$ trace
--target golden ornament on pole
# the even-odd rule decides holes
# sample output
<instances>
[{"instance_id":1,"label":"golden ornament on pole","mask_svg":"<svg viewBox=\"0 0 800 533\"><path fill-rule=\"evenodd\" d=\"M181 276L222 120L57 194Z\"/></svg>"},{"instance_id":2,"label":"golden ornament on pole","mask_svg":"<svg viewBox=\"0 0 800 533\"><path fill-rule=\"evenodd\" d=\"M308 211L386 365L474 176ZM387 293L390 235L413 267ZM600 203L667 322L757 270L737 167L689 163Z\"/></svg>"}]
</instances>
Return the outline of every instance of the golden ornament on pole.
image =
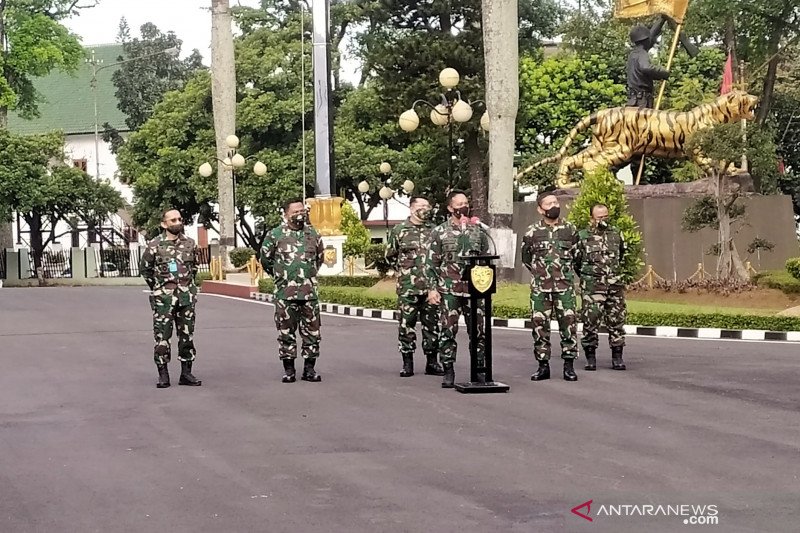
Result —
<instances>
[{"instance_id":1,"label":"golden ornament on pole","mask_svg":"<svg viewBox=\"0 0 800 533\"><path fill-rule=\"evenodd\" d=\"M337 197L331 197L329 198L309 198L305 201L310 205L309 217L312 224L321 236L325 236L342 235L341 226L341 218L342 220L341 208L345 198Z\"/></svg>"}]
</instances>

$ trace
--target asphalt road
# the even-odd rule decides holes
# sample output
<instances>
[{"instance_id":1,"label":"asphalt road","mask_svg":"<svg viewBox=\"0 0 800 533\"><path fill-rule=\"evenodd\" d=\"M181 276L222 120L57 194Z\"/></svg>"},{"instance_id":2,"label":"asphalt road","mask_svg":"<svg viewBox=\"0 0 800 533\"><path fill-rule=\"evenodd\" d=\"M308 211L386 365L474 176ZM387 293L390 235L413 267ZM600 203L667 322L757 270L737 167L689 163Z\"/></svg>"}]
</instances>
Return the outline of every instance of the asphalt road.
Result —
<instances>
[{"instance_id":1,"label":"asphalt road","mask_svg":"<svg viewBox=\"0 0 800 533\"><path fill-rule=\"evenodd\" d=\"M429 532L503 531L650 532L706 530L732 532L799 532L796 507L800 497L800 392L797 385L798 345L789 344L631 338L626 352L627 372L611 372L608 348L602 347L597 373L578 372L579 382L530 382L534 368L528 332L495 330L495 378L512 386L509 394L470 396L439 388L440 377L421 375L401 379L393 323L323 316L322 383L282 384L271 306L204 295L199 302L196 374L204 383L198 388L176 386L180 364L172 360L173 387L156 390L147 299L139 288L1 289L0 299L0 532L174 531L213 532ZM714 505L719 525L685 525L680 505ZM467 376L466 342L462 342L456 380ZM569 511L591 499L590 522ZM631 516L607 516L616 510Z\"/></svg>"}]
</instances>

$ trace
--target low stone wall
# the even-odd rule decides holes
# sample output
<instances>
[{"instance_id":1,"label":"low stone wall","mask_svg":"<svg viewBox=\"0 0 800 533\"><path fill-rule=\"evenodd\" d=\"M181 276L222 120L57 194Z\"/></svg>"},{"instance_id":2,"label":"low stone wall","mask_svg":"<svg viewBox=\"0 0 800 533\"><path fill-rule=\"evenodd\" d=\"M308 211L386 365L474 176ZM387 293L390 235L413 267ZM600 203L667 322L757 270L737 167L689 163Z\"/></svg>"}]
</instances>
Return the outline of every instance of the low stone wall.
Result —
<instances>
[{"instance_id":1,"label":"low stone wall","mask_svg":"<svg viewBox=\"0 0 800 533\"><path fill-rule=\"evenodd\" d=\"M707 272L713 273L716 267L716 257L706 254L707 250L717 242L717 232L709 228L695 233L686 232L681 227L681 221L685 210L698 199L692 196L672 197L640 197L628 197L631 212L643 235L645 265L650 264L657 273L668 280L685 280L697 271L698 264L702 263ZM784 269L787 258L800 256L791 197L784 195L763 196L753 195L742 199L746 212L744 219L736 225L738 231L734 241L743 260L750 261L756 271ZM530 282L530 274L521 263L521 248L522 238L528 226L539 220L536 202L519 202L514 204L514 217L513 228L517 236L517 249L514 274L514 281L525 283ZM762 251L747 258L747 247L756 236L774 243L774 249L769 252ZM563 215L567 216L573 199L566 195L560 198Z\"/></svg>"}]
</instances>

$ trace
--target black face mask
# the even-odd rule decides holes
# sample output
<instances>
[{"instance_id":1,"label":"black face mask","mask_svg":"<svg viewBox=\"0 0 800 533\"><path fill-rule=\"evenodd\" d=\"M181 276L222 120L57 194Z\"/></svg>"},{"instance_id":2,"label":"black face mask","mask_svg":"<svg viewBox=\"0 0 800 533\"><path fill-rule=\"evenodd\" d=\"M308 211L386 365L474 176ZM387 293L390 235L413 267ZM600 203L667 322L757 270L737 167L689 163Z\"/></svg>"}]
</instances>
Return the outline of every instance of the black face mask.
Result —
<instances>
[{"instance_id":1,"label":"black face mask","mask_svg":"<svg viewBox=\"0 0 800 533\"><path fill-rule=\"evenodd\" d=\"M183 231L184 227L183 224L172 224L174 225L170 225L166 228L168 232L172 234L173 235L180 235Z\"/></svg>"},{"instance_id":2,"label":"black face mask","mask_svg":"<svg viewBox=\"0 0 800 533\"><path fill-rule=\"evenodd\" d=\"M545 211L545 215L548 219L555 220L559 218L560 214L560 208L559 206L555 206L550 208Z\"/></svg>"},{"instance_id":3,"label":"black face mask","mask_svg":"<svg viewBox=\"0 0 800 533\"><path fill-rule=\"evenodd\" d=\"M455 209L454 208L453 215L457 218L465 217L469 216L470 208L468 207L463 207Z\"/></svg>"},{"instance_id":4,"label":"black face mask","mask_svg":"<svg viewBox=\"0 0 800 533\"><path fill-rule=\"evenodd\" d=\"M600 230L606 230L608 227L608 222L605 220L599 220L597 223L597 228Z\"/></svg>"},{"instance_id":5,"label":"black face mask","mask_svg":"<svg viewBox=\"0 0 800 533\"><path fill-rule=\"evenodd\" d=\"M303 228L305 224L305 216L302 214L298 214L291 217L290 222L291 225L297 228Z\"/></svg>"}]
</instances>

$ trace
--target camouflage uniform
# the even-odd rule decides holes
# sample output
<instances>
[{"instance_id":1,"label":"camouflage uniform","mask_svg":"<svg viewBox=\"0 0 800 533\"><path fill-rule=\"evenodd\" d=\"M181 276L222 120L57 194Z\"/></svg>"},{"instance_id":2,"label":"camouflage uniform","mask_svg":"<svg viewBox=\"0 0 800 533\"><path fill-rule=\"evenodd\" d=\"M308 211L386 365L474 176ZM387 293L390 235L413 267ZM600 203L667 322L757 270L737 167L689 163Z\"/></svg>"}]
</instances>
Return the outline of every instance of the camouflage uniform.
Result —
<instances>
[{"instance_id":1,"label":"camouflage uniform","mask_svg":"<svg viewBox=\"0 0 800 533\"><path fill-rule=\"evenodd\" d=\"M598 345L598 334L603 316L609 333L609 344L611 348L625 346L624 331L626 309L621 267L625 251L625 243L619 231L612 226L604 230L593 228L581 230L578 235L577 262L579 268L582 296L583 337L581 344L586 352L594 352Z\"/></svg>"},{"instance_id":2,"label":"camouflage uniform","mask_svg":"<svg viewBox=\"0 0 800 533\"><path fill-rule=\"evenodd\" d=\"M193 335L195 323L195 306L197 298L196 274L198 261L196 244L192 239L182 234L174 241L161 236L150 241L142 254L140 265L140 271L152 292L149 298L153 314L153 325L155 341L154 356L156 365L164 365L170 362L171 358L170 342L174 321L178 336L178 358L183 362L192 362L195 358L195 347L193 341Z\"/></svg>"},{"instance_id":3,"label":"camouflage uniform","mask_svg":"<svg viewBox=\"0 0 800 533\"><path fill-rule=\"evenodd\" d=\"M531 301L535 358L540 362L549 361L551 353L550 326L552 318L558 320L561 340L562 359L573 360L578 356L577 339L576 301L574 287L574 264L577 240L576 228L568 222L558 221L553 227L541 221L530 226L523 239L522 252L522 262L532 274L531 287Z\"/></svg>"},{"instance_id":4,"label":"camouflage uniform","mask_svg":"<svg viewBox=\"0 0 800 533\"><path fill-rule=\"evenodd\" d=\"M291 228L287 223L283 223L268 234L263 242L260 259L265 272L273 278L275 283L275 310L274 319L278 331L279 357L284 360L294 360L297 356L297 344L295 333L299 326L302 349L302 357L307 361L314 360L318 357L321 338L319 305L316 284L316 275L323 262L323 245L320 237L310 224L299 230Z\"/></svg>"},{"instance_id":5,"label":"camouflage uniform","mask_svg":"<svg viewBox=\"0 0 800 533\"><path fill-rule=\"evenodd\" d=\"M488 238L478 225L469 224L464 226L454 224L450 219L432 230L428 244L428 251L426 259L426 268L429 288L439 291L441 298L439 317L440 334L439 343L439 357L446 369L455 362L457 351L456 335L458 330L459 316L463 314L468 324L470 317L470 305L468 282L465 276L467 264L459 255L467 255L471 252L488 253ZM482 300L476 311L477 315L478 331L477 339L469 339L476 344L479 366L483 365L485 336L484 307Z\"/></svg>"},{"instance_id":6,"label":"camouflage uniform","mask_svg":"<svg viewBox=\"0 0 800 533\"><path fill-rule=\"evenodd\" d=\"M404 361L412 361L416 346L416 334L415 329L418 317L421 317L423 342L422 347L428 361L435 363L437 355L438 331L438 307L427 303L428 286L425 271L425 256L424 245L434 227L429 221L418 225L411 222L410 218L393 228L389 236L385 257L388 263L397 272L397 289L399 313L400 314L398 339L399 351Z\"/></svg>"}]
</instances>

